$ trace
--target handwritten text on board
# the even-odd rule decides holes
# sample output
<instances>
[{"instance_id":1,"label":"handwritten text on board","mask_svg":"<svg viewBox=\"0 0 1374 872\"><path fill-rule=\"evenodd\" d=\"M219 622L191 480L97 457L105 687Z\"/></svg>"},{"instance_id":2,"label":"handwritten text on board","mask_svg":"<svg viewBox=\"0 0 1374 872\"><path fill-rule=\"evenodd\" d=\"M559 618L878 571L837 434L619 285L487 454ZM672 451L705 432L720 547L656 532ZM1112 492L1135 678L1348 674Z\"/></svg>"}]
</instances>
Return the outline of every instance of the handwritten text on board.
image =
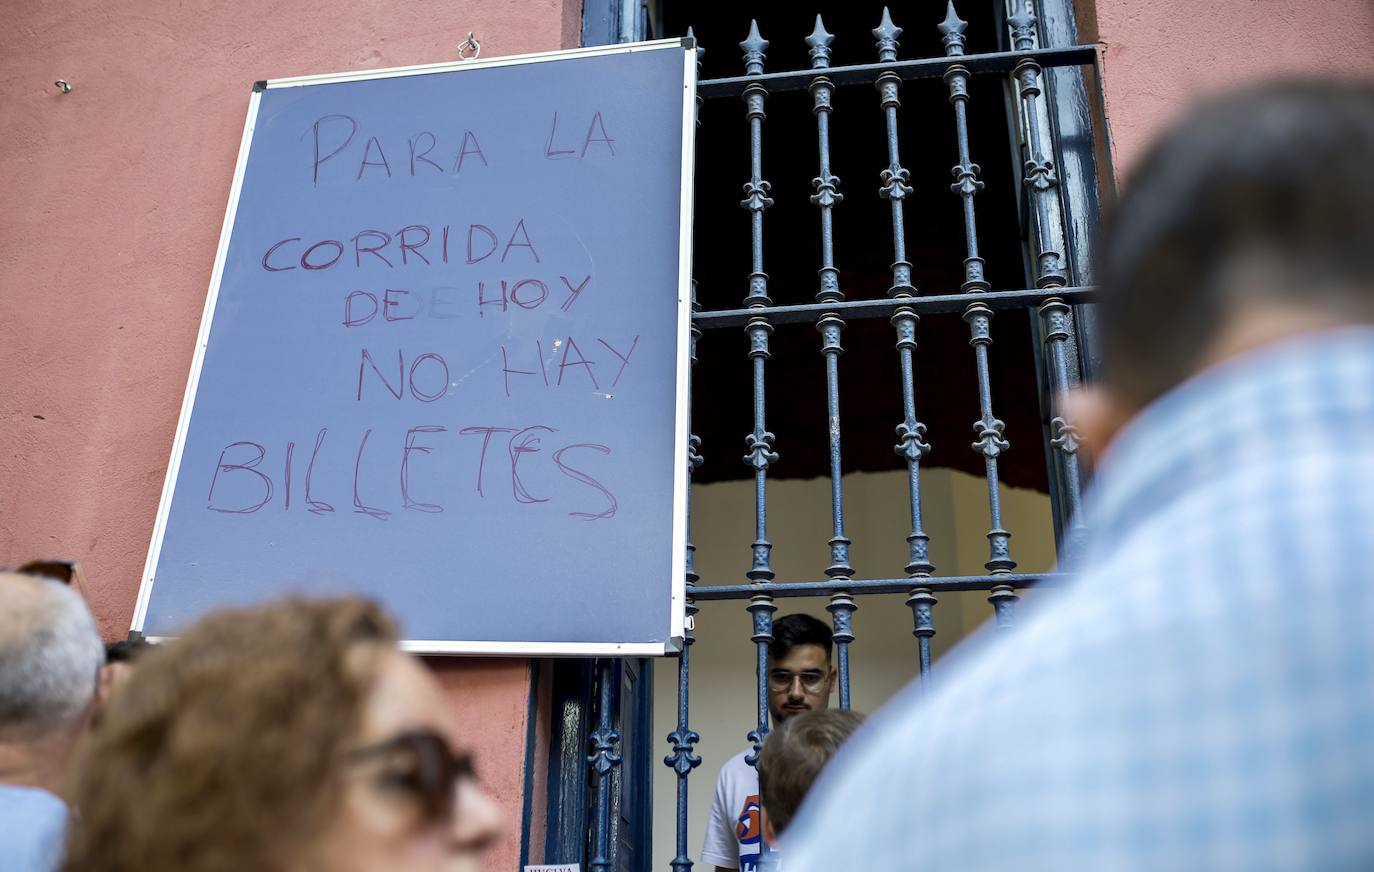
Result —
<instances>
[{"instance_id":1,"label":"handwritten text on board","mask_svg":"<svg viewBox=\"0 0 1374 872\"><path fill-rule=\"evenodd\" d=\"M462 403L462 372L497 348L502 365L493 371L506 398L520 392L589 389L612 397L639 347L639 334L539 336L531 348L504 339L508 320L550 305L566 313L596 287L593 273L562 271L539 255L539 227L521 217L508 227L477 223L411 223L397 227L361 227L337 238L305 236L305 229L291 228L262 252L259 265L272 281L287 284L293 271L334 271L340 275L335 322L326 326L356 336L357 365L337 375L358 403ZM327 424L279 447L244 437L224 445L209 480L206 509L227 514L253 514L277 501L321 516L344 510L387 521L396 511L444 512L441 497L416 490L412 478L425 457L440 449L467 453L471 488L481 498L505 493L522 505L549 501L528 488L521 472L542 461L586 488L582 499L566 506L567 515L589 521L614 519L619 504L613 492L588 469L615 452L610 446L566 436L549 424L528 421L476 420L456 425L420 424L373 442L374 430L332 436ZM499 158L485 154L477 131L469 130L446 152L433 132L423 130L391 142L391 154L405 156L394 168L382 135L366 134L355 117L333 113L314 120L301 165L315 187L335 173L355 181L403 175L414 179L490 171ZM561 140L558 114L553 112L542 147L543 160L614 161L617 147L602 111L595 111L580 138ZM422 319L464 321L452 348L406 347L406 323ZM365 493L359 484L367 463L399 466L394 488L386 493ZM385 269L385 286L360 287L354 275L365 267Z\"/></svg>"}]
</instances>

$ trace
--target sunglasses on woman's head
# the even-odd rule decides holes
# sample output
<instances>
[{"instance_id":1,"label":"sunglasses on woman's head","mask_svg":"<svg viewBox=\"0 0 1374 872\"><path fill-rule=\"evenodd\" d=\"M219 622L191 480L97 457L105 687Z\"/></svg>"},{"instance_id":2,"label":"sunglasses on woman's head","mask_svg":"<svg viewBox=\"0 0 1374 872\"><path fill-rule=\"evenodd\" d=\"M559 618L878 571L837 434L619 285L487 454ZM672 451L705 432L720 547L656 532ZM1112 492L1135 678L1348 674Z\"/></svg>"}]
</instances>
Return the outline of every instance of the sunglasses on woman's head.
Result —
<instances>
[{"instance_id":1,"label":"sunglasses on woman's head","mask_svg":"<svg viewBox=\"0 0 1374 872\"><path fill-rule=\"evenodd\" d=\"M417 730L403 733L385 741L351 751L347 757L354 761L381 758L390 761L380 776L382 784L388 788L402 791L414 797L429 820L447 820L452 815L456 784L461 778L475 778L471 755L464 753L455 753L440 734L427 730Z\"/></svg>"}]
</instances>

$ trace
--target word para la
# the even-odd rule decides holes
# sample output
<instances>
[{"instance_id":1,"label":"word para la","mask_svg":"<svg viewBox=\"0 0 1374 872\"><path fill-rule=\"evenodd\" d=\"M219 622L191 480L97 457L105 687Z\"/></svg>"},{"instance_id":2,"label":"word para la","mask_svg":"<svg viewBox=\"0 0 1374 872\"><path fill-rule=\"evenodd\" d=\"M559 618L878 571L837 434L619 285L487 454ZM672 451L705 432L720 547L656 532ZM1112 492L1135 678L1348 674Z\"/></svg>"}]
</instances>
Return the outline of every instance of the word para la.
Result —
<instances>
[{"instance_id":1,"label":"word para la","mask_svg":"<svg viewBox=\"0 0 1374 872\"><path fill-rule=\"evenodd\" d=\"M403 148L392 138L390 146L385 146L378 135L359 136L360 125L356 119L346 114L330 114L318 118L311 126L311 177L313 186L318 187L326 164L331 166L331 172L353 182L363 181L364 177L392 179L398 172L413 177L423 174L459 175L469 163L491 166L475 131L465 128L457 144L441 147L439 139L432 131L424 130L407 137ZM578 139L559 135L559 115L553 111L542 156L547 160L586 159L595 144L597 153L614 159L616 140L608 134L602 112L594 111L587 122L585 134ZM356 141L363 141L360 147L350 148Z\"/></svg>"}]
</instances>

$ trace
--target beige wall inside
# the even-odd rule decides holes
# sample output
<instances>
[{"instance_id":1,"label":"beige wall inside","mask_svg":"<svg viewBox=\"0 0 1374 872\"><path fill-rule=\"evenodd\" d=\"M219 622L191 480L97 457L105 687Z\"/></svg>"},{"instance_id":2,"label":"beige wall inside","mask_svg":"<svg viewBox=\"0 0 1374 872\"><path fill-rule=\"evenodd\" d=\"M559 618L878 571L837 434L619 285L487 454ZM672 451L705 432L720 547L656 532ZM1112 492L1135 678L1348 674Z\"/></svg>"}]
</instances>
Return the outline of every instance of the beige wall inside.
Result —
<instances>
[{"instance_id":1,"label":"beige wall inside","mask_svg":"<svg viewBox=\"0 0 1374 872\"><path fill-rule=\"evenodd\" d=\"M691 777L689 795L689 856L698 861L717 772L725 760L746 746L745 736L755 725L754 649L746 601L704 602L696 621L696 643L691 650L691 727L703 736L696 749L704 761ZM851 647L852 705L869 714L915 677L917 665L911 613L902 595L859 596L853 624L856 640ZM936 467L922 472L922 507L931 556L939 575L983 575L988 531L987 488L984 479ZM899 472L851 474L844 479L846 532L853 541L850 558L860 578L903 578L909 528L907 476ZM831 527L828 479L769 482L769 530L778 582L823 579ZM744 583L753 531L753 482L742 481L698 485L693 488L693 537L702 584ZM1036 491L1002 488L1004 526L1012 532L1012 552L1020 571L1047 571L1055 561L1049 497ZM937 658L992 615L984 592L940 595L935 611L934 651ZM669 767L655 763L653 856L655 868L666 868L676 852L676 775ZM676 726L677 659L656 661L654 728L657 761L671 751L664 739ZM777 616L801 610L828 620L824 598L777 599Z\"/></svg>"}]
</instances>

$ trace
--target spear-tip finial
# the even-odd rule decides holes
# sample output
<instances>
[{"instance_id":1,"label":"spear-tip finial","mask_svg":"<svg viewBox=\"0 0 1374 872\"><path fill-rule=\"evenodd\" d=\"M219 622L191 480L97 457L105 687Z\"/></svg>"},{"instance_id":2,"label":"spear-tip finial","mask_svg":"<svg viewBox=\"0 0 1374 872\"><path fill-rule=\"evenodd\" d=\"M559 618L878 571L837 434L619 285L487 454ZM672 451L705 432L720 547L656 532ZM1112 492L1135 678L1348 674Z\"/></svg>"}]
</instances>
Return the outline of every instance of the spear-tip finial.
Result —
<instances>
[{"instance_id":1,"label":"spear-tip finial","mask_svg":"<svg viewBox=\"0 0 1374 872\"><path fill-rule=\"evenodd\" d=\"M739 44L741 49L745 52L746 56L753 54L763 55L770 43L760 35L756 19L751 19L750 31L746 39Z\"/></svg>"},{"instance_id":2,"label":"spear-tip finial","mask_svg":"<svg viewBox=\"0 0 1374 872\"><path fill-rule=\"evenodd\" d=\"M955 9L953 0L949 0L947 7L947 14L945 18L937 27L942 36L942 41L946 48L946 53L950 55L962 55L965 41L964 33L968 23L960 19Z\"/></svg>"},{"instance_id":3,"label":"spear-tip finial","mask_svg":"<svg viewBox=\"0 0 1374 872\"><path fill-rule=\"evenodd\" d=\"M817 14L814 31L804 40L809 47L813 68L828 67L831 51L830 47L834 40L834 35L826 31L820 14Z\"/></svg>"},{"instance_id":4,"label":"spear-tip finial","mask_svg":"<svg viewBox=\"0 0 1374 872\"><path fill-rule=\"evenodd\" d=\"M761 75L764 70L765 52L770 43L760 35L756 19L751 21L750 32L746 39L739 44L742 51L747 75Z\"/></svg>"},{"instance_id":5,"label":"spear-tip finial","mask_svg":"<svg viewBox=\"0 0 1374 872\"><path fill-rule=\"evenodd\" d=\"M947 12L945 18L938 28L941 33L957 32L961 33L967 28L967 23L958 16L953 0L949 0L947 4Z\"/></svg>"},{"instance_id":6,"label":"spear-tip finial","mask_svg":"<svg viewBox=\"0 0 1374 872\"><path fill-rule=\"evenodd\" d=\"M699 69L705 50L698 41L695 49L696 55L696 62ZM696 38L693 27L689 25L686 32L686 36L696 41Z\"/></svg>"},{"instance_id":7,"label":"spear-tip finial","mask_svg":"<svg viewBox=\"0 0 1374 872\"><path fill-rule=\"evenodd\" d=\"M890 42L894 44L903 32L903 29L895 25L891 18L889 9L885 5L879 26L871 31L881 47L883 43Z\"/></svg>"}]
</instances>

